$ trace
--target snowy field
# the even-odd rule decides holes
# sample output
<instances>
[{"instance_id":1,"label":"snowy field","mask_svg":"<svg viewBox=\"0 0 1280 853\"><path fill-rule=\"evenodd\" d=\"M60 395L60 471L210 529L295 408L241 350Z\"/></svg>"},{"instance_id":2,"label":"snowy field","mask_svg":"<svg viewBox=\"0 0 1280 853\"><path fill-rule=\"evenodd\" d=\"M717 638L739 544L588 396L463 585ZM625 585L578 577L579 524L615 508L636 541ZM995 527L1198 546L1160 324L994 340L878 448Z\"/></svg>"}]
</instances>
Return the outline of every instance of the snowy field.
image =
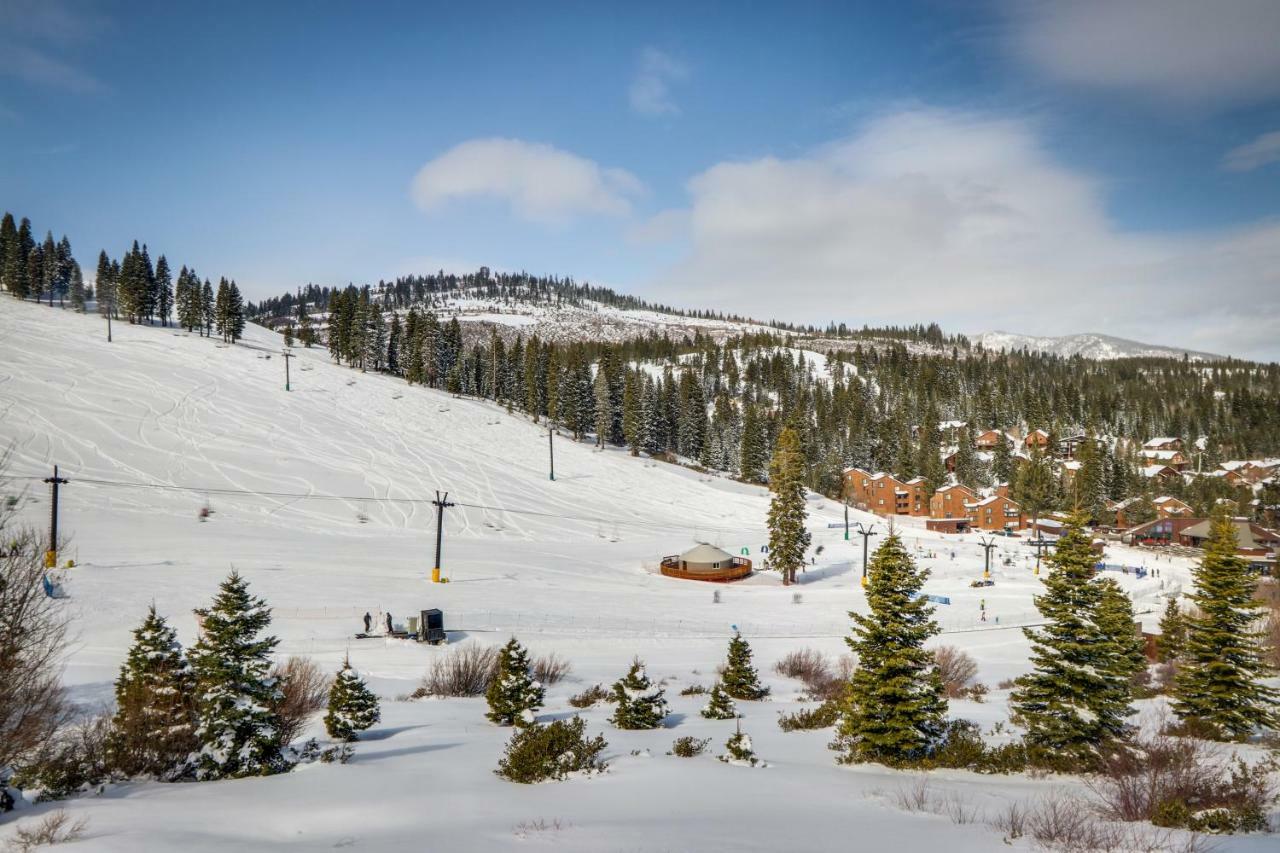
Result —
<instances>
[{"instance_id":1,"label":"snowy field","mask_svg":"<svg viewBox=\"0 0 1280 853\"><path fill-rule=\"evenodd\" d=\"M43 479L56 463L71 482L62 492L61 524L77 567L63 574L76 643L64 676L78 702L106 706L132 631L152 601L189 645L196 630L191 610L207 603L233 565L274 608L280 655L307 654L334 671L346 654L383 698L383 720L359 745L350 765L312 765L279 777L211 783L123 785L67 805L90 826L76 850L361 849L648 851L935 849L942 838L953 852L1004 849L998 832L901 810L893 797L913 776L874 767L841 768L826 747L830 731L781 733L775 716L798 707L799 683L773 674L776 659L805 645L840 655L850 610L862 610L861 541L843 539L843 506L815 495L809 523L821 552L793 588L766 573L725 589L658 576L659 559L704 540L760 561L767 499L766 490L555 437L555 481L549 480L547 431L496 406L333 366L322 349L297 350L287 393L278 336L253 326L233 348L175 330L117 325L110 345L101 319L5 300L0 303L0 443L14 447L10 474ZM509 733L483 720L483 699L401 701L443 649L399 640L353 640L365 611L403 618L427 607L441 607L453 642L501 643L514 633L536 653L556 652L573 663L571 678L551 689L541 719L568 717L567 697L596 682L611 683L638 654L667 685L674 712L663 731L621 733L608 725L606 707L584 712L590 731L605 734L610 771L600 778L534 786L507 784L492 774ZM1016 626L1035 621L1032 548L1010 538L993 555L993 588L970 588L983 569L977 537L946 537L909 525L904 536L933 574L925 591L951 600L936 611L947 642L973 653L992 692L987 703L953 702L952 713L990 726L1005 717L1005 694L995 684L1027 669L1027 643ZM665 755L679 736L711 737L718 752L734 726L700 718L701 699L677 695L689 683L711 684L735 624L749 640L774 695L769 702L739 704L766 770ZM1077 782L935 773L933 785L989 813ZM1110 548L1107 562L1160 569L1160 577L1116 574L1153 625L1164 593L1188 582L1190 565ZM437 489L459 504L444 513L444 584L431 584ZM23 511L33 525L47 523L47 487L33 479ZM1274 850L1274 837L1227 839L1219 850ZM885 523L855 510L850 521Z\"/></svg>"}]
</instances>

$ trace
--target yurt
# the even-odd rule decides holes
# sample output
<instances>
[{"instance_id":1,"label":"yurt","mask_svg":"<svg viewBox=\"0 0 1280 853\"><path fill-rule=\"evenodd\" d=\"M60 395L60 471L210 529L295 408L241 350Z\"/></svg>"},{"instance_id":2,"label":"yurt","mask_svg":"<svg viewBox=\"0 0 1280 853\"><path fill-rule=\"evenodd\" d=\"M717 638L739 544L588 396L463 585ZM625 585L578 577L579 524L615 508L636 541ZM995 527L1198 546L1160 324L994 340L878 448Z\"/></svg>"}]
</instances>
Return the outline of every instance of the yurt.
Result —
<instances>
[{"instance_id":1,"label":"yurt","mask_svg":"<svg viewBox=\"0 0 1280 853\"><path fill-rule=\"evenodd\" d=\"M718 582L732 581L748 576L752 570L752 561L746 558L734 556L719 548L708 544L702 543L679 555L666 556L661 563L661 573L667 576L695 580Z\"/></svg>"}]
</instances>

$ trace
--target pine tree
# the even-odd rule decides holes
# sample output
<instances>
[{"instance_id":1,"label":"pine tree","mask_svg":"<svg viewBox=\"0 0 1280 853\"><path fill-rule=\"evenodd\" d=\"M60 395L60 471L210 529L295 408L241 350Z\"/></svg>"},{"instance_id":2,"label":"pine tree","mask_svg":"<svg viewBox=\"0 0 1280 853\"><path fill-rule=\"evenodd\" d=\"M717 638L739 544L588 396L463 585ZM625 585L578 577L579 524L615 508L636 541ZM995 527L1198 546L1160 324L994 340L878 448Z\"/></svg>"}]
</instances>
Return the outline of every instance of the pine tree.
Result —
<instances>
[{"instance_id":1,"label":"pine tree","mask_svg":"<svg viewBox=\"0 0 1280 853\"><path fill-rule=\"evenodd\" d=\"M737 717L737 710L734 701L725 690L721 682L717 680L710 692L707 704L700 711L701 716L708 719L719 720L733 719Z\"/></svg>"},{"instance_id":2,"label":"pine tree","mask_svg":"<svg viewBox=\"0 0 1280 853\"><path fill-rule=\"evenodd\" d=\"M358 739L358 733L368 729L380 720L380 711L378 699L352 667L347 659L336 676L329 693L328 708L324 720L327 733L335 740L350 742Z\"/></svg>"},{"instance_id":3,"label":"pine tree","mask_svg":"<svg viewBox=\"0 0 1280 853\"><path fill-rule=\"evenodd\" d=\"M173 630L152 606L143 622L134 632L134 640L115 685L117 710L113 718L107 748L111 765L129 776L146 775L165 780L177 778L187 772L189 755L196 745L195 730L196 719L193 698L194 677Z\"/></svg>"},{"instance_id":4,"label":"pine tree","mask_svg":"<svg viewBox=\"0 0 1280 853\"><path fill-rule=\"evenodd\" d=\"M545 697L545 690L533 675L527 650L513 636L500 652L497 670L486 693L489 709L486 715L491 722L501 726L515 725L526 726L533 723L536 711L542 707Z\"/></svg>"},{"instance_id":5,"label":"pine tree","mask_svg":"<svg viewBox=\"0 0 1280 853\"><path fill-rule=\"evenodd\" d=\"M205 279L202 287L200 301L200 317L203 321L204 335L210 337L213 330L217 315L213 289L209 279Z\"/></svg>"},{"instance_id":6,"label":"pine tree","mask_svg":"<svg viewBox=\"0 0 1280 853\"><path fill-rule=\"evenodd\" d=\"M801 451L798 436L793 428L785 427L779 436L770 469L769 487L772 495L768 517L769 537L769 565L782 573L784 584L794 583L798 568L804 565L805 552L810 542L810 535L805 526L807 516L804 457Z\"/></svg>"},{"instance_id":7,"label":"pine tree","mask_svg":"<svg viewBox=\"0 0 1280 853\"><path fill-rule=\"evenodd\" d=\"M273 710L279 694L271 674L271 653L278 641L275 637L261 635L270 625L271 613L263 600L250 595L246 581L234 570L222 584L211 608L196 611L202 622L202 636L191 652L200 722L196 734L201 750L195 758L197 777L204 779L266 775L286 769L278 741L279 722Z\"/></svg>"},{"instance_id":8,"label":"pine tree","mask_svg":"<svg viewBox=\"0 0 1280 853\"><path fill-rule=\"evenodd\" d=\"M114 311L115 295L115 283L112 279L112 271L111 262L104 249L100 253L95 275L95 287L97 298L97 304L99 313L104 316Z\"/></svg>"},{"instance_id":9,"label":"pine tree","mask_svg":"<svg viewBox=\"0 0 1280 853\"><path fill-rule=\"evenodd\" d=\"M245 316L243 299L235 281L230 282L228 293L228 307L227 311L228 323L228 333L230 342L234 343L242 337L246 321Z\"/></svg>"},{"instance_id":10,"label":"pine tree","mask_svg":"<svg viewBox=\"0 0 1280 853\"><path fill-rule=\"evenodd\" d=\"M761 763L753 751L753 745L749 736L741 730L740 719L735 732L726 743L726 754L720 755L718 759L726 763L746 765L754 767Z\"/></svg>"},{"instance_id":11,"label":"pine tree","mask_svg":"<svg viewBox=\"0 0 1280 853\"><path fill-rule=\"evenodd\" d=\"M1110 641L1099 624L1099 613L1104 591L1094 567L1096 559L1084 529L1084 516L1079 512L1071 517L1052 554L1045 559L1051 569L1044 581L1046 592L1033 600L1048 624L1041 628L1023 629L1032 645L1033 672L1019 678L1010 699L1011 707L1026 729L1026 747L1035 762L1050 765L1092 767L1101 748L1113 740L1129 705L1129 694L1113 667L1109 668Z\"/></svg>"},{"instance_id":12,"label":"pine tree","mask_svg":"<svg viewBox=\"0 0 1280 853\"><path fill-rule=\"evenodd\" d=\"M1191 732L1222 740L1242 740L1261 727L1276 723L1277 690L1262 683L1272 672L1262 653L1261 633L1257 628L1263 605L1254 598L1256 580L1244 559L1237 555L1236 531L1229 515L1220 507L1212 516L1210 534L1200 563L1193 573L1195 589L1190 598L1198 611L1186 617L1186 637L1179 670L1174 677L1172 709Z\"/></svg>"},{"instance_id":13,"label":"pine tree","mask_svg":"<svg viewBox=\"0 0 1280 853\"><path fill-rule=\"evenodd\" d=\"M668 712L664 689L650 682L642 662L636 658L625 676L612 686L610 701L617 705L609 720L618 728L630 730L653 729L661 727Z\"/></svg>"},{"instance_id":14,"label":"pine tree","mask_svg":"<svg viewBox=\"0 0 1280 853\"><path fill-rule=\"evenodd\" d=\"M928 573L917 567L895 531L884 540L869 563L867 593L870 615L849 613L855 624L853 635L845 640L859 661L842 704L834 747L841 752L841 763L880 762L891 766L907 764L925 757L943 735L946 706L942 681L931 654L923 644L939 630L932 618L933 609L919 593Z\"/></svg>"},{"instance_id":15,"label":"pine tree","mask_svg":"<svg viewBox=\"0 0 1280 853\"><path fill-rule=\"evenodd\" d=\"M1081 444L1078 459L1080 466L1073 479L1074 499L1076 508L1084 512L1091 523L1097 523L1101 521L1105 512L1106 492L1106 478L1105 461L1097 446L1093 432L1089 431Z\"/></svg>"},{"instance_id":16,"label":"pine tree","mask_svg":"<svg viewBox=\"0 0 1280 853\"><path fill-rule=\"evenodd\" d=\"M1185 618L1178 603L1178 596L1174 595L1169 597L1159 624L1161 634L1157 643L1157 647L1159 658L1162 662L1177 662L1181 657L1185 646L1186 630Z\"/></svg>"},{"instance_id":17,"label":"pine tree","mask_svg":"<svg viewBox=\"0 0 1280 853\"><path fill-rule=\"evenodd\" d=\"M752 662L752 652L750 646L740 633L736 633L729 641L727 660L718 686L722 686L726 694L735 699L746 700L757 700L765 698L769 693L769 689L761 684L756 670Z\"/></svg>"},{"instance_id":18,"label":"pine tree","mask_svg":"<svg viewBox=\"0 0 1280 853\"><path fill-rule=\"evenodd\" d=\"M174 295L170 269L166 258L162 254L155 265L154 309L163 326L167 327L174 299Z\"/></svg>"},{"instance_id":19,"label":"pine tree","mask_svg":"<svg viewBox=\"0 0 1280 853\"><path fill-rule=\"evenodd\" d=\"M77 262L72 261L71 267L70 290L70 301L74 310L80 313L84 313L85 309L86 297L85 285L81 268Z\"/></svg>"},{"instance_id":20,"label":"pine tree","mask_svg":"<svg viewBox=\"0 0 1280 853\"><path fill-rule=\"evenodd\" d=\"M1101 590L1096 625L1106 640L1104 665L1109 676L1107 686L1111 694L1106 702L1098 703L1105 713L1099 719L1109 737L1122 738L1130 734L1125 719L1134 712L1131 704L1136 678L1146 670L1147 663L1140 634L1135 629L1135 618L1130 598L1112 578L1098 580Z\"/></svg>"},{"instance_id":21,"label":"pine tree","mask_svg":"<svg viewBox=\"0 0 1280 853\"><path fill-rule=\"evenodd\" d=\"M756 406L748 400L743 410L739 468L742 479L748 482L761 482L764 478L767 455L765 444L764 430L759 418Z\"/></svg>"},{"instance_id":22,"label":"pine tree","mask_svg":"<svg viewBox=\"0 0 1280 853\"><path fill-rule=\"evenodd\" d=\"M17 253L19 252L18 233L14 217L10 212L6 212L0 222L0 288L12 294L17 296L17 284L15 280Z\"/></svg>"}]
</instances>

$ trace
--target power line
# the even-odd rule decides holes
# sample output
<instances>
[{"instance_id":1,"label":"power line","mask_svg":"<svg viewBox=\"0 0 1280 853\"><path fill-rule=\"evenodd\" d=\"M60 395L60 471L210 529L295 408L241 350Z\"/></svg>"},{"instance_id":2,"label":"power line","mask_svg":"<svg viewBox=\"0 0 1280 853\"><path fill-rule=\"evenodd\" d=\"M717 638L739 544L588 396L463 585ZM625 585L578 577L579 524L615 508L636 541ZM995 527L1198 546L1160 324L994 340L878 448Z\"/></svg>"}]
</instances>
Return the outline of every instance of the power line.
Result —
<instances>
[{"instance_id":1,"label":"power line","mask_svg":"<svg viewBox=\"0 0 1280 853\"><path fill-rule=\"evenodd\" d=\"M433 505L437 502L431 498L354 496L268 491L222 487L207 487L89 478L75 478L76 483L113 488L131 488L194 493L206 495L247 496L285 500L324 500L366 503ZM452 504L459 507L483 511L597 524L610 524L651 529L686 528L724 533L740 533L743 528L718 527L701 524L662 523L598 516L583 516L538 510L524 509L462 502ZM10 476L11 480L42 480L45 478L30 476Z\"/></svg>"}]
</instances>

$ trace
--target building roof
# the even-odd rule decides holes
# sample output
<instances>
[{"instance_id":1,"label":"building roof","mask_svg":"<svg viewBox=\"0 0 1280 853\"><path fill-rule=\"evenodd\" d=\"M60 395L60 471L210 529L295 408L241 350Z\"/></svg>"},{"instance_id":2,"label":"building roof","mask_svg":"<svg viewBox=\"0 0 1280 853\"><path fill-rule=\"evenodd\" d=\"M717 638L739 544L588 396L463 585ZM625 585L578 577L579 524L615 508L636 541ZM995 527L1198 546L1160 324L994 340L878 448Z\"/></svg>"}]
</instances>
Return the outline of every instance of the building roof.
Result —
<instances>
[{"instance_id":1,"label":"building roof","mask_svg":"<svg viewBox=\"0 0 1280 853\"><path fill-rule=\"evenodd\" d=\"M1143 445L1144 448L1155 448L1165 444L1167 444L1179 441L1176 437L1157 437L1147 440Z\"/></svg>"},{"instance_id":2,"label":"building roof","mask_svg":"<svg viewBox=\"0 0 1280 853\"><path fill-rule=\"evenodd\" d=\"M1252 523L1244 519L1232 519L1232 523L1235 528L1238 548L1243 549L1263 549L1274 546L1280 539L1280 535ZM1212 519L1206 519L1182 530L1181 535L1189 538L1204 539L1209 538Z\"/></svg>"},{"instance_id":3,"label":"building roof","mask_svg":"<svg viewBox=\"0 0 1280 853\"><path fill-rule=\"evenodd\" d=\"M681 560L690 563L709 564L727 561L732 561L734 556L719 548L706 543L700 543L679 556Z\"/></svg>"},{"instance_id":4,"label":"building roof","mask_svg":"<svg viewBox=\"0 0 1280 853\"><path fill-rule=\"evenodd\" d=\"M1143 467L1141 470L1142 475L1148 478L1152 478L1158 476L1167 472L1171 474L1176 474L1176 471L1166 465L1149 465Z\"/></svg>"},{"instance_id":5,"label":"building roof","mask_svg":"<svg viewBox=\"0 0 1280 853\"><path fill-rule=\"evenodd\" d=\"M1150 459L1171 460L1181 455L1181 451L1173 450L1147 449L1142 452L1142 457Z\"/></svg>"}]
</instances>

